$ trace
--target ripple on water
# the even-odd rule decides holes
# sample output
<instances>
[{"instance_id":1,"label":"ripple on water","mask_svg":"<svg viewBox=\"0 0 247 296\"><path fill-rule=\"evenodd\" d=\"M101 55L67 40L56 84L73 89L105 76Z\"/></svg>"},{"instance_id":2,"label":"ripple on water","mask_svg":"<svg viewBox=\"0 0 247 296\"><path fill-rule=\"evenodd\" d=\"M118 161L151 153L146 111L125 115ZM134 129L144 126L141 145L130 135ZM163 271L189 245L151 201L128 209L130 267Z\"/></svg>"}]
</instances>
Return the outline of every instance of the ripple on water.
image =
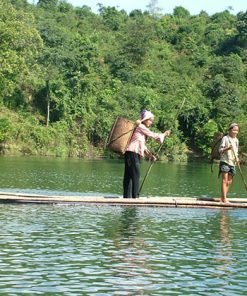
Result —
<instances>
[{"instance_id":1,"label":"ripple on water","mask_svg":"<svg viewBox=\"0 0 247 296\"><path fill-rule=\"evenodd\" d=\"M246 253L247 241L246 230L247 212L239 210L226 211L202 209L124 208L119 207L71 206L0 205L1 232L0 237L0 285L1 293L12 295L27 293L47 294L92 295L244 295L247 287L247 266Z\"/></svg>"}]
</instances>

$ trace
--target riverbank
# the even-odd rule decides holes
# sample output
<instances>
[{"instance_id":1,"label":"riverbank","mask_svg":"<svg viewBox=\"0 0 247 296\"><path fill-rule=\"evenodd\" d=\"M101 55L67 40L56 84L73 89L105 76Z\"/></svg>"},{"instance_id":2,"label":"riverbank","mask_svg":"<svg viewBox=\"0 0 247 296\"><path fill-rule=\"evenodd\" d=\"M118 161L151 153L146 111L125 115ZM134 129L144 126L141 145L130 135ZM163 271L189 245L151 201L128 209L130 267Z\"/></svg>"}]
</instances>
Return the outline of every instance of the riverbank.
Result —
<instances>
[{"instance_id":1,"label":"riverbank","mask_svg":"<svg viewBox=\"0 0 247 296\"><path fill-rule=\"evenodd\" d=\"M91 127L85 126L84 120L70 121L61 120L52 123L47 126L45 117L37 113L31 113L27 111L20 111L16 112L0 105L0 155L19 156L27 155L34 156L43 156L83 158L87 159L104 158L118 158L118 156L110 151L106 148L107 138L110 131L110 127L113 121L108 123L109 127L104 127L104 137L99 138L95 136L93 131L95 127ZM164 153L160 155L160 159L164 161L171 161L185 162L191 153L188 153L189 150L185 143L181 143L177 136L174 134L173 139L169 139L164 147ZM157 144L150 140L149 146L152 151L157 151Z\"/></svg>"}]
</instances>

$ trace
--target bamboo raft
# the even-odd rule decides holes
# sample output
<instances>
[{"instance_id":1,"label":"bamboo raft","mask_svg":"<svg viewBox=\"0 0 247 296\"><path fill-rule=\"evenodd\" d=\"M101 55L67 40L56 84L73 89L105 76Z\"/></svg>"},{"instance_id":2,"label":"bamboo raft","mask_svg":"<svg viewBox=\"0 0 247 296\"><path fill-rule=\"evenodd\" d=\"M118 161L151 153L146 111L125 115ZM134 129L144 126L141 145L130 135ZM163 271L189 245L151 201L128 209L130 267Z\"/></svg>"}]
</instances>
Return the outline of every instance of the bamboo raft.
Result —
<instances>
[{"instance_id":1,"label":"bamboo raft","mask_svg":"<svg viewBox=\"0 0 247 296\"><path fill-rule=\"evenodd\" d=\"M117 196L77 196L35 195L32 194L18 193L0 192L0 203L14 203L37 204L63 204L100 205L123 206L131 206L154 207L168 207L191 208L247 208L247 199L241 198L235 198L229 199L229 203L223 203L219 201L219 198L199 198L177 197L143 197L136 199L125 199L121 197Z\"/></svg>"}]
</instances>

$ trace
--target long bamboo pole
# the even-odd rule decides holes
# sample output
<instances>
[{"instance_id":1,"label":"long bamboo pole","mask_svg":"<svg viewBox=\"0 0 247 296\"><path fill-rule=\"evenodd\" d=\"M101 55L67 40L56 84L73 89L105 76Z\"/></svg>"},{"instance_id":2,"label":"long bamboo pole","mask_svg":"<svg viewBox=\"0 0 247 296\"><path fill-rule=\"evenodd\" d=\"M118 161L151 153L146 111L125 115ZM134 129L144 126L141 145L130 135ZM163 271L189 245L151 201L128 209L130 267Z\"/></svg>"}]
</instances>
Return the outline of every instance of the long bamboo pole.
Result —
<instances>
[{"instance_id":1,"label":"long bamboo pole","mask_svg":"<svg viewBox=\"0 0 247 296\"><path fill-rule=\"evenodd\" d=\"M244 177L241 166L240 165L240 164L235 151L231 141L229 138L230 145L232 146L232 150L235 160L235 161L237 164L240 174L241 177L245 186L246 191L247 189L247 184Z\"/></svg>"},{"instance_id":2,"label":"long bamboo pole","mask_svg":"<svg viewBox=\"0 0 247 296\"><path fill-rule=\"evenodd\" d=\"M150 164L148 169L144 177L140 187L139 190L138 196L140 196L140 194L142 190L144 183L145 185L146 180L149 175L153 165L155 162L156 161L152 161ZM186 99L184 98L175 116L173 121L171 122L175 122L175 121L180 113L182 109ZM161 143L155 155L154 154L155 159L156 157L157 159L162 148L165 141L162 142L164 143Z\"/></svg>"}]
</instances>

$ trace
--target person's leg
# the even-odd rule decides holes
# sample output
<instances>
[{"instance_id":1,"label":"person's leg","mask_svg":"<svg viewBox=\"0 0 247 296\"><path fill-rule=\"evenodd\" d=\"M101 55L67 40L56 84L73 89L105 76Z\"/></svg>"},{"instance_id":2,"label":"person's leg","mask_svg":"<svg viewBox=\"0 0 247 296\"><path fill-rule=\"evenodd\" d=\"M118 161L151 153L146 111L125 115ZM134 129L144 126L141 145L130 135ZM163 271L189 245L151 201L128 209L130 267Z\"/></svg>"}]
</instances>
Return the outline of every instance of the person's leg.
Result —
<instances>
[{"instance_id":1,"label":"person's leg","mask_svg":"<svg viewBox=\"0 0 247 296\"><path fill-rule=\"evenodd\" d=\"M131 190L132 186L131 169L131 160L130 153L126 152L124 156L125 162L124 178L123 181L123 197L126 198L131 198Z\"/></svg>"},{"instance_id":2,"label":"person's leg","mask_svg":"<svg viewBox=\"0 0 247 296\"><path fill-rule=\"evenodd\" d=\"M230 173L228 173L228 182L227 193L228 195L228 192L232 183L233 177L234 176Z\"/></svg>"},{"instance_id":3,"label":"person's leg","mask_svg":"<svg viewBox=\"0 0 247 296\"><path fill-rule=\"evenodd\" d=\"M140 158L138 154L134 154L133 156L132 169L132 198L138 198L139 196L139 192L140 174Z\"/></svg>"},{"instance_id":4,"label":"person's leg","mask_svg":"<svg viewBox=\"0 0 247 296\"><path fill-rule=\"evenodd\" d=\"M222 172L222 174L221 172L222 176L221 193L221 202L227 202L227 194L229 190L229 176L232 176L226 172Z\"/></svg>"}]
</instances>

